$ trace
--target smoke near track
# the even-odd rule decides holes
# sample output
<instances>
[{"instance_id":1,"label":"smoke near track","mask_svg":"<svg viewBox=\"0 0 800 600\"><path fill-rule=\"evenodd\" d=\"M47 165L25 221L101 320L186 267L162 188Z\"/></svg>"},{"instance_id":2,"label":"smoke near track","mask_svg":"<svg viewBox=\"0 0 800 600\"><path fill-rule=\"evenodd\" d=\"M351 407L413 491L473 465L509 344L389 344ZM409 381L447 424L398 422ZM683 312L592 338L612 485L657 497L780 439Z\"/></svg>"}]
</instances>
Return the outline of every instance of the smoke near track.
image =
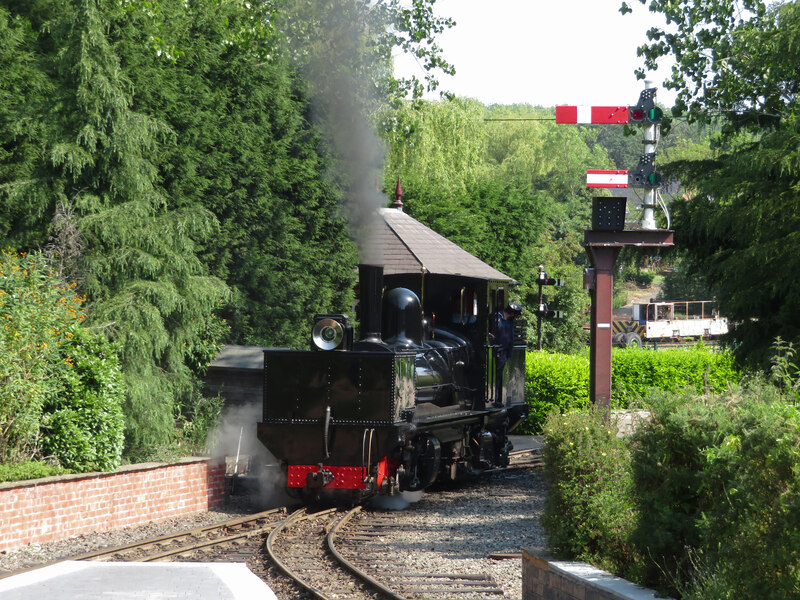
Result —
<instances>
[{"instance_id":1,"label":"smoke near track","mask_svg":"<svg viewBox=\"0 0 800 600\"><path fill-rule=\"evenodd\" d=\"M219 425L210 437L212 456L225 459L228 464L228 473L234 473L232 481L234 495L237 485L245 489L251 497L251 502L262 510L289 505L294 501L285 492L286 478L278 462L257 438L256 431L256 423L261 420L261 401L244 405L226 408L221 417ZM244 476L239 478L239 472Z\"/></svg>"}]
</instances>

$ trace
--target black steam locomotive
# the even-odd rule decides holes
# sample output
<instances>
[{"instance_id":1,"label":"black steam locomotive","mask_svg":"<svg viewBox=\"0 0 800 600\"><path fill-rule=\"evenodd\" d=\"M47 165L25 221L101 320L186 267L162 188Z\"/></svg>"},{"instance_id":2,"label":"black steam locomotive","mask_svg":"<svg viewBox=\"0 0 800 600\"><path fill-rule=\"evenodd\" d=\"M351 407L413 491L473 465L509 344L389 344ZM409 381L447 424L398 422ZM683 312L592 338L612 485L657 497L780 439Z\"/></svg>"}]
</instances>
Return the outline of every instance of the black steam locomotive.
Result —
<instances>
[{"instance_id":1,"label":"black steam locomotive","mask_svg":"<svg viewBox=\"0 0 800 600\"><path fill-rule=\"evenodd\" d=\"M515 350L500 370L492 333L494 316L506 306L510 281L437 273L384 275L383 266L360 265L360 335L356 341L347 315L316 315L312 332L312 351L266 349L264 355L264 391L263 422L258 424L258 438L285 467L288 489L308 501L357 502L371 495L423 490L437 480L454 480L508 463L511 446L507 436L526 416L524 397L525 341L515 336Z\"/></svg>"}]
</instances>

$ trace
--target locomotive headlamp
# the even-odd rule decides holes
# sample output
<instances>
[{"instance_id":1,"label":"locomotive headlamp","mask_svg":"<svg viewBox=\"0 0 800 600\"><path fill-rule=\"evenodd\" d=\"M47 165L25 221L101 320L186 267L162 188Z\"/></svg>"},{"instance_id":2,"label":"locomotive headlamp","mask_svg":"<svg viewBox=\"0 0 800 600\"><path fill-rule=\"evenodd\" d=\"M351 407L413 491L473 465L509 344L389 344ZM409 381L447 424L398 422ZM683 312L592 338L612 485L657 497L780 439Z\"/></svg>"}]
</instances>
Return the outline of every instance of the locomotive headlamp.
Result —
<instances>
[{"instance_id":1,"label":"locomotive headlamp","mask_svg":"<svg viewBox=\"0 0 800 600\"><path fill-rule=\"evenodd\" d=\"M341 344L344 337L344 328L340 322L331 318L324 318L317 321L314 326L312 332L312 339L315 346L321 350L332 350L336 348Z\"/></svg>"}]
</instances>

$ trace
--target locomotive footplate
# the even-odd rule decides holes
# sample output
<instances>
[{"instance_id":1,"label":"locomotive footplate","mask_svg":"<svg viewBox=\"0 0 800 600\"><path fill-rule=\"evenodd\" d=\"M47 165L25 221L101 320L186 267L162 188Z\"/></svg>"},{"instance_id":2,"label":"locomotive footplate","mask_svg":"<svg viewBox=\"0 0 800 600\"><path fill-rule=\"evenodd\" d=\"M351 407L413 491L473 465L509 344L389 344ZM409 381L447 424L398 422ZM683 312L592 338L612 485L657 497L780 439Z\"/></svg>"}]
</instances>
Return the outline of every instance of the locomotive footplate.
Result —
<instances>
[{"instance_id":1,"label":"locomotive footplate","mask_svg":"<svg viewBox=\"0 0 800 600\"><path fill-rule=\"evenodd\" d=\"M505 417L511 407L489 408L491 409L462 411L450 413L428 415L424 416L418 416L415 424L417 429L424 430L441 427L456 427L466 425L472 423L478 423L485 422L487 417L491 422Z\"/></svg>"}]
</instances>

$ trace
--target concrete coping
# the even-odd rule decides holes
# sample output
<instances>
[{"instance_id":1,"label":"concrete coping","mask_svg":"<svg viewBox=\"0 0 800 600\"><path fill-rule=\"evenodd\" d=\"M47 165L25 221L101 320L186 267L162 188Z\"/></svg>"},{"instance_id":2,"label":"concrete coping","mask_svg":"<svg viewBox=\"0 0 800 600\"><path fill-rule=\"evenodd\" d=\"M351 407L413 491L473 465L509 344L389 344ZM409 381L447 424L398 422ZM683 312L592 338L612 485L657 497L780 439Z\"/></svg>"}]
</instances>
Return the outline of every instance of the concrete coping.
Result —
<instances>
[{"instance_id":1,"label":"concrete coping","mask_svg":"<svg viewBox=\"0 0 800 600\"><path fill-rule=\"evenodd\" d=\"M218 459L205 456L199 457L183 457L171 462L148 462L123 465L114 471L100 472L74 473L58 475L35 479L12 481L0 483L0 491L5 490L26 487L35 487L41 485L89 479L94 479L141 471L152 470L166 467L217 461L224 462L223 458Z\"/></svg>"},{"instance_id":2,"label":"concrete coping","mask_svg":"<svg viewBox=\"0 0 800 600\"><path fill-rule=\"evenodd\" d=\"M545 548L526 549L523 554L523 560L530 560L539 565L589 589L593 589L602 592L604 596L618 600L673 600L664 596L660 596L656 591L639 585L594 567L588 563L580 562L554 560Z\"/></svg>"},{"instance_id":3,"label":"concrete coping","mask_svg":"<svg viewBox=\"0 0 800 600\"><path fill-rule=\"evenodd\" d=\"M623 600L653 600L664 597L659 595L653 590L643 587L582 562L555 561L550 563L551 568L560 572L564 575L584 581L588 585L614 594Z\"/></svg>"}]
</instances>

